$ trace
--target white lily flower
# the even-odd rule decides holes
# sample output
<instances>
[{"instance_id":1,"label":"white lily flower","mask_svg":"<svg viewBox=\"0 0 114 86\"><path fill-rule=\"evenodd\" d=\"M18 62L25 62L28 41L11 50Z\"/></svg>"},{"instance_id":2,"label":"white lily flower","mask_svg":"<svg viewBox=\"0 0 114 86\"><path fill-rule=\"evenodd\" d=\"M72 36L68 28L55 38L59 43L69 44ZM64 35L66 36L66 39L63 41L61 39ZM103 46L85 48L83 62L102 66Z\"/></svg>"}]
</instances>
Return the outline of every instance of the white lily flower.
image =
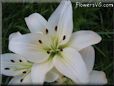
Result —
<instances>
[{"instance_id":1,"label":"white lily flower","mask_svg":"<svg viewBox=\"0 0 114 86\"><path fill-rule=\"evenodd\" d=\"M73 27L72 12L72 6L70 1L69 0L66 0L62 1L55 11L51 16L47 22L40 14L36 13L31 14L30 16L25 18L26 24L27 22L28 27L32 33L26 34L21 36L17 36L10 41L9 45L9 49L14 52L25 57L28 60L32 62L36 63L32 68L31 72L32 82L36 84L41 84L44 82L46 74L53 68L55 68L62 74L71 79L76 83L79 84L88 83L89 79L89 72L83 59L79 51L87 47L100 42L101 41L101 37L96 33L92 31L79 31L72 34Z\"/></svg>"},{"instance_id":2,"label":"white lily flower","mask_svg":"<svg viewBox=\"0 0 114 86\"><path fill-rule=\"evenodd\" d=\"M11 53L5 53L7 54L2 54L1 57L1 74L8 76L13 76L13 77L9 83L9 85L15 84L35 84L33 83L32 83L31 76L31 70L33 63L30 62L26 60L26 59L19 55ZM55 69L53 69L48 73L47 73L45 81L48 82L52 82L58 79L59 75L57 75L58 73L53 70ZM49 77L51 74L51 78Z\"/></svg>"},{"instance_id":3,"label":"white lily flower","mask_svg":"<svg viewBox=\"0 0 114 86\"><path fill-rule=\"evenodd\" d=\"M21 56L17 54L9 53L5 53L7 54L2 54L1 57L1 74L8 76L13 76L13 77L9 83L9 85L15 84L35 84L33 83L32 83L31 76L31 69L34 64L34 63L28 61L24 58ZM60 74L56 71L54 70L56 69L52 69L49 73L47 73L45 81L48 82L52 82L58 79L59 75ZM14 32L16 33L12 33L9 37L9 41L14 38L20 36L21 36L23 35L19 32ZM51 78L49 77L51 74Z\"/></svg>"},{"instance_id":4,"label":"white lily flower","mask_svg":"<svg viewBox=\"0 0 114 86\"><path fill-rule=\"evenodd\" d=\"M10 76L14 76L14 78L8 83L11 84L30 84L31 82L31 77L30 79L31 76L30 75L31 71L32 63L29 62L21 56L16 54L10 53L5 53L7 54L2 54L1 57L1 72L3 75Z\"/></svg>"}]
</instances>

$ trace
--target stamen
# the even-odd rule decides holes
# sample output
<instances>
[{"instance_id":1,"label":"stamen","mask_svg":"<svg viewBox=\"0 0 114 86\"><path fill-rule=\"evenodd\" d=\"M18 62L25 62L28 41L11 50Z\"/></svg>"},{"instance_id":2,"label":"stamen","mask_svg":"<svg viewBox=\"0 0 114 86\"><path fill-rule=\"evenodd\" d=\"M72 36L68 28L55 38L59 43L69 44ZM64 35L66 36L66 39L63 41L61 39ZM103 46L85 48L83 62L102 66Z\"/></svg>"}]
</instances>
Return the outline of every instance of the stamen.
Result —
<instances>
[{"instance_id":1,"label":"stamen","mask_svg":"<svg viewBox=\"0 0 114 86\"><path fill-rule=\"evenodd\" d=\"M55 26L55 31L57 31L57 26Z\"/></svg>"},{"instance_id":2,"label":"stamen","mask_svg":"<svg viewBox=\"0 0 114 86\"><path fill-rule=\"evenodd\" d=\"M57 83L57 81L54 81L54 83Z\"/></svg>"},{"instance_id":3,"label":"stamen","mask_svg":"<svg viewBox=\"0 0 114 86\"><path fill-rule=\"evenodd\" d=\"M42 42L43 41L39 40L39 43L42 44Z\"/></svg>"},{"instance_id":4,"label":"stamen","mask_svg":"<svg viewBox=\"0 0 114 86\"><path fill-rule=\"evenodd\" d=\"M19 60L19 62L22 62L22 60Z\"/></svg>"},{"instance_id":5,"label":"stamen","mask_svg":"<svg viewBox=\"0 0 114 86\"><path fill-rule=\"evenodd\" d=\"M46 34L48 34L48 29L46 27Z\"/></svg>"},{"instance_id":6,"label":"stamen","mask_svg":"<svg viewBox=\"0 0 114 86\"><path fill-rule=\"evenodd\" d=\"M22 82L24 80L22 79L19 81Z\"/></svg>"},{"instance_id":7,"label":"stamen","mask_svg":"<svg viewBox=\"0 0 114 86\"><path fill-rule=\"evenodd\" d=\"M16 61L13 60L9 60L14 63Z\"/></svg>"},{"instance_id":8,"label":"stamen","mask_svg":"<svg viewBox=\"0 0 114 86\"><path fill-rule=\"evenodd\" d=\"M32 63L31 62L27 60L28 63Z\"/></svg>"},{"instance_id":9,"label":"stamen","mask_svg":"<svg viewBox=\"0 0 114 86\"><path fill-rule=\"evenodd\" d=\"M65 77L67 76L62 76Z\"/></svg>"},{"instance_id":10,"label":"stamen","mask_svg":"<svg viewBox=\"0 0 114 86\"><path fill-rule=\"evenodd\" d=\"M3 68L6 70L10 70L10 68Z\"/></svg>"},{"instance_id":11,"label":"stamen","mask_svg":"<svg viewBox=\"0 0 114 86\"><path fill-rule=\"evenodd\" d=\"M60 50L61 51L63 51L62 47Z\"/></svg>"},{"instance_id":12,"label":"stamen","mask_svg":"<svg viewBox=\"0 0 114 86\"><path fill-rule=\"evenodd\" d=\"M51 52L47 51L48 54L51 54L49 53Z\"/></svg>"},{"instance_id":13,"label":"stamen","mask_svg":"<svg viewBox=\"0 0 114 86\"><path fill-rule=\"evenodd\" d=\"M67 39L66 38L65 34L63 37L63 40Z\"/></svg>"},{"instance_id":14,"label":"stamen","mask_svg":"<svg viewBox=\"0 0 114 86\"><path fill-rule=\"evenodd\" d=\"M24 75L26 72L27 71L23 71Z\"/></svg>"}]
</instances>

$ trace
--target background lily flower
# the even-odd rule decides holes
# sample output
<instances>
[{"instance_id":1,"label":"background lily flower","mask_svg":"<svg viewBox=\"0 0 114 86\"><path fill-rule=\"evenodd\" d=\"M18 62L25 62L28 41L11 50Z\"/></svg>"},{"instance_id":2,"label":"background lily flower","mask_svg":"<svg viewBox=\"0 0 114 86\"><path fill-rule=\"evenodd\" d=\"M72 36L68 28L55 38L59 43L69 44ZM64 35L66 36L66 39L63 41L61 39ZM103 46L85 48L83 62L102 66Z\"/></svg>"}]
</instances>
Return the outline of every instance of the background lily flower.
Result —
<instances>
[{"instance_id":1,"label":"background lily flower","mask_svg":"<svg viewBox=\"0 0 114 86\"><path fill-rule=\"evenodd\" d=\"M2 54L1 57L1 72L3 75L10 76L14 76L14 78L8 83L11 84L30 84L31 82L31 77L30 79L31 76L30 75L31 71L32 63L29 62L21 56L16 54L10 53L5 53L7 54Z\"/></svg>"},{"instance_id":2,"label":"background lily flower","mask_svg":"<svg viewBox=\"0 0 114 86\"><path fill-rule=\"evenodd\" d=\"M89 79L90 77L88 85L89 84L94 84L98 85L107 84L107 81L106 74L102 71L93 70L95 59L95 51L93 47L91 46L88 47L80 51L81 54L86 64L89 71L90 76Z\"/></svg>"},{"instance_id":3,"label":"background lily flower","mask_svg":"<svg viewBox=\"0 0 114 86\"><path fill-rule=\"evenodd\" d=\"M14 85L18 84L35 84L33 83L32 83L31 76L31 70L33 63L30 62L26 60L26 59L19 55L11 53L5 53L7 54L2 54L1 57L1 63L2 61L1 66L1 74L8 76L13 76L13 77L9 83L9 85L16 84ZM55 69L52 69L51 71L47 73L46 77L45 82L53 82L58 79L59 75L57 74L60 74L56 72Z\"/></svg>"},{"instance_id":4,"label":"background lily flower","mask_svg":"<svg viewBox=\"0 0 114 86\"><path fill-rule=\"evenodd\" d=\"M95 51L93 47L92 46L88 46L90 47L84 48L84 49L80 51L80 53L82 56L82 57L86 64L89 72L89 79L90 77L88 84L89 84L92 85L90 84L95 85L102 85L107 83L107 81L106 74L102 71L93 70L95 59ZM73 82L69 82L70 80L69 79L64 77L64 75L60 74L62 75L58 75L61 76L57 79L59 80L56 80L56 84L66 84L67 81L67 84L73 84Z\"/></svg>"},{"instance_id":5,"label":"background lily flower","mask_svg":"<svg viewBox=\"0 0 114 86\"><path fill-rule=\"evenodd\" d=\"M35 84L33 83L32 83L31 76L31 69L34 63L28 61L24 58L21 56L17 54L11 53L4 53L6 54L2 54L1 57L1 63L2 61L1 65L2 63L1 68L1 74L8 76L13 76L14 78L13 77L9 83L9 85L15 84ZM54 70L56 69L52 69L51 71L47 73L46 77L45 82L53 82L58 79L59 75L60 74L56 71ZM18 36L22 36L23 35L19 32L14 32L16 33L12 33L9 37L9 41L14 38Z\"/></svg>"},{"instance_id":6,"label":"background lily flower","mask_svg":"<svg viewBox=\"0 0 114 86\"><path fill-rule=\"evenodd\" d=\"M37 84L41 84L44 82L46 74L53 68L56 68L59 72L63 74L67 77L71 79L76 83L79 84L88 83L89 81L89 71L84 61L82 55L81 57L80 51L87 47L100 42L101 41L101 37L96 33L92 31L79 31L72 34L73 27L72 12L72 8L71 3L69 0L67 1L63 0L65 1L62 1L55 11L48 20L48 23L40 14L36 13L31 14L29 17L25 18L26 24L27 22L28 27L32 33L27 34L20 36L18 36L12 39L11 40L9 44L9 49L14 52L23 56L28 60L32 62L36 63L32 68L31 72L32 82Z\"/></svg>"}]
</instances>

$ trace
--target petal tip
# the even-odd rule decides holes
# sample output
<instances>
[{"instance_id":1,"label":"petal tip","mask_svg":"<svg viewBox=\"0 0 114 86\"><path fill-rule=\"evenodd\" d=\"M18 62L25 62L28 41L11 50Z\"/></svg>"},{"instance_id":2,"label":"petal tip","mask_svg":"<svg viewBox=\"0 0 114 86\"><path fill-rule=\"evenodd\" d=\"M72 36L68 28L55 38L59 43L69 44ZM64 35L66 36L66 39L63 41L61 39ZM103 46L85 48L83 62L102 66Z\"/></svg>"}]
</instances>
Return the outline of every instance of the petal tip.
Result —
<instances>
[{"instance_id":1,"label":"petal tip","mask_svg":"<svg viewBox=\"0 0 114 86\"><path fill-rule=\"evenodd\" d=\"M35 13L30 14L29 16L24 18L26 22L30 17L30 19L34 17L35 16L39 15L39 14L35 12Z\"/></svg>"},{"instance_id":2,"label":"petal tip","mask_svg":"<svg viewBox=\"0 0 114 86\"><path fill-rule=\"evenodd\" d=\"M107 84L108 82L108 80L107 80L105 72L101 71L101 73L103 77L104 84Z\"/></svg>"},{"instance_id":3,"label":"petal tip","mask_svg":"<svg viewBox=\"0 0 114 86\"><path fill-rule=\"evenodd\" d=\"M11 39L16 37L17 36L21 36L22 35L18 30L17 32L11 33L9 36L9 40L11 40Z\"/></svg>"},{"instance_id":4,"label":"petal tip","mask_svg":"<svg viewBox=\"0 0 114 86\"><path fill-rule=\"evenodd\" d=\"M95 44L99 43L99 41L100 43L102 39L100 35L97 33L93 31L89 31L92 35L93 33L94 40L96 43Z\"/></svg>"}]
</instances>

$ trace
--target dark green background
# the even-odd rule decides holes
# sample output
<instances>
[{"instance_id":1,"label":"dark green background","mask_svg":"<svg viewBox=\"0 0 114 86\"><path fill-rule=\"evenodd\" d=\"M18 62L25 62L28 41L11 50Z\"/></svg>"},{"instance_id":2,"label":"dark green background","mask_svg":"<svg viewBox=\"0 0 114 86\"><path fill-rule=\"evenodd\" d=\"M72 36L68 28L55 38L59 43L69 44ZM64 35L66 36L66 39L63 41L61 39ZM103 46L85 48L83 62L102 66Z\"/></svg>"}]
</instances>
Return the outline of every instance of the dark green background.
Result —
<instances>
[{"instance_id":1,"label":"dark green background","mask_svg":"<svg viewBox=\"0 0 114 86\"><path fill-rule=\"evenodd\" d=\"M75 4L73 2L73 15L74 27L74 31L83 30L92 30L96 32L102 36L102 41L98 44L94 46L96 51L96 58L94 69L99 70L101 70L105 72L107 76L108 80L108 83L111 84L114 82L113 75L114 74L113 69L113 62L114 64L113 55L113 34L114 36L113 27L113 8L75 8ZM35 12L37 12L39 13L47 19L48 19L51 14L55 9L58 5L57 3L2 3L2 16L3 14L2 21L2 26L3 24L2 31L2 49L3 53L7 53L11 51L8 50L8 38L11 33L19 31L22 33L29 33L29 31L25 23L24 18ZM3 76L3 81L1 81L5 84L7 84L10 79L10 77Z\"/></svg>"}]
</instances>

